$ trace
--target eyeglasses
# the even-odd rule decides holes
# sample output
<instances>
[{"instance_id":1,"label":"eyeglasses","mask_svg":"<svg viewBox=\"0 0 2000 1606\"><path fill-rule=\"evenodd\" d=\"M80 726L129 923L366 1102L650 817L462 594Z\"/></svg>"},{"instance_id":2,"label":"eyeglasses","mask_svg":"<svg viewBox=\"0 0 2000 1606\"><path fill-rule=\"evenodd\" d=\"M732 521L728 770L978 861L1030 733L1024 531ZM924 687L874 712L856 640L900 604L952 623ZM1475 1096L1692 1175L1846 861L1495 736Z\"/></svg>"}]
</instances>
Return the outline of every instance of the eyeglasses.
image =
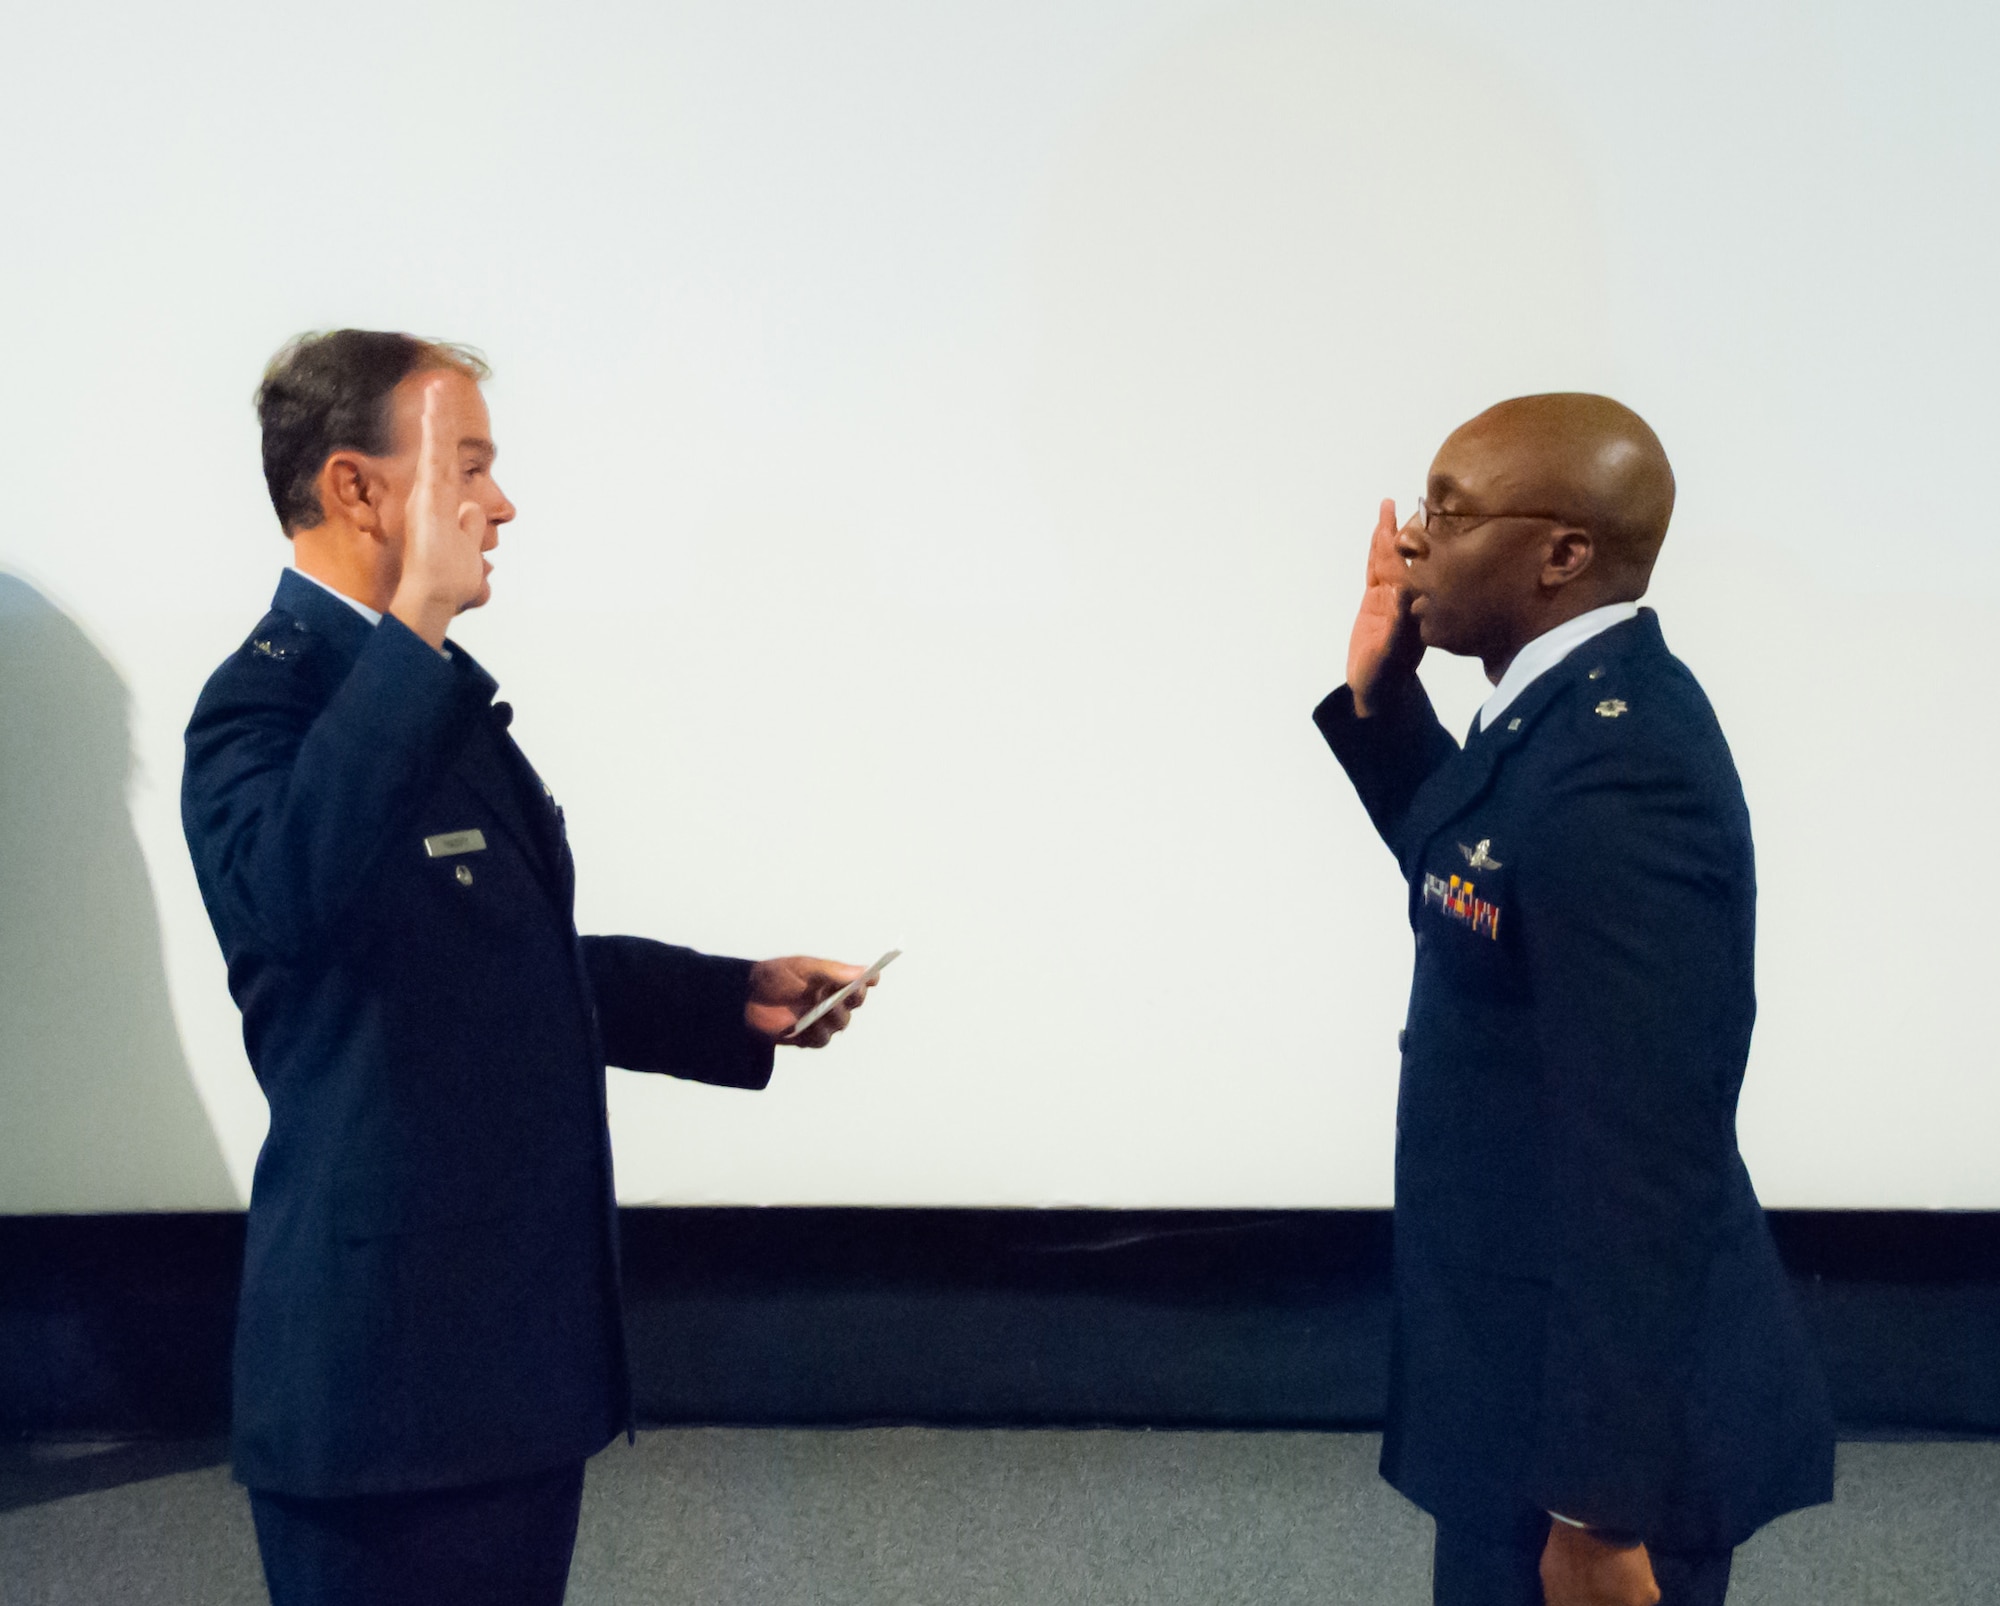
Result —
<instances>
[{"instance_id":1,"label":"eyeglasses","mask_svg":"<svg viewBox=\"0 0 2000 1606\"><path fill-rule=\"evenodd\" d=\"M1569 515L1550 513L1505 511L1484 513L1449 511L1433 508L1427 497L1420 497L1416 504L1415 521L1420 529L1429 535L1435 522L1450 520L1469 521L1466 527L1504 518L1531 519L1562 523L1574 523Z\"/></svg>"}]
</instances>

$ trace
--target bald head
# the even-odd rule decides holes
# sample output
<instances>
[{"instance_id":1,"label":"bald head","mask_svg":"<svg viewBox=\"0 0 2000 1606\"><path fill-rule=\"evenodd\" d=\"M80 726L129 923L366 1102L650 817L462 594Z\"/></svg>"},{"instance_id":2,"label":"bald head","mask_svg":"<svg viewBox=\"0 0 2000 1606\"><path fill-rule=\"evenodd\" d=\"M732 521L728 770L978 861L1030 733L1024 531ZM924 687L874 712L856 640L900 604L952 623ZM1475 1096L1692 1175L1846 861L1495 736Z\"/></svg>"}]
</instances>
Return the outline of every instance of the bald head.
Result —
<instances>
[{"instance_id":1,"label":"bald head","mask_svg":"<svg viewBox=\"0 0 2000 1606\"><path fill-rule=\"evenodd\" d=\"M1640 596L1664 539L1674 505L1675 481L1663 447L1650 427L1631 409L1609 398L1587 393L1550 393L1516 398L1494 405L1454 432L1438 455L1441 466L1449 456L1463 474L1480 479L1478 505L1548 514L1582 527L1598 539L1595 563L1618 591Z\"/></svg>"},{"instance_id":2,"label":"bald head","mask_svg":"<svg viewBox=\"0 0 2000 1606\"><path fill-rule=\"evenodd\" d=\"M1398 533L1397 548L1407 564L1413 612L1426 645L1480 657L1496 681L1521 646L1558 624L1607 604L1634 601L1644 594L1671 516L1676 486L1664 452L1652 430L1628 407L1597 394L1559 393L1514 398L1490 408L1449 435L1433 460L1426 488L1429 519L1413 519Z\"/></svg>"}]
</instances>

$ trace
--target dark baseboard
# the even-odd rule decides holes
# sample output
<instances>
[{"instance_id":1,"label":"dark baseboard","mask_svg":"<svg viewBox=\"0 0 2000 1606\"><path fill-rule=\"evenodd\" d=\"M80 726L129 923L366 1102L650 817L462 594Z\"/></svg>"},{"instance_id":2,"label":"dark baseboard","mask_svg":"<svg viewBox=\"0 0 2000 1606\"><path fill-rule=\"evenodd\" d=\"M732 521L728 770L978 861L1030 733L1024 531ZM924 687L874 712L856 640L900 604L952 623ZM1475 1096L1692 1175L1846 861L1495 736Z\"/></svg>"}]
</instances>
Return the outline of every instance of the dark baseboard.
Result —
<instances>
[{"instance_id":1,"label":"dark baseboard","mask_svg":"<svg viewBox=\"0 0 2000 1606\"><path fill-rule=\"evenodd\" d=\"M646 1423L1140 1424L1163 1427L1366 1427L1381 1419L1388 1324L1389 1214L1379 1211L1286 1212L640 1209L623 1211L629 1327L640 1416ZM227 1429L229 1332L242 1247L242 1217L228 1214L0 1218L0 1431L15 1436L210 1437ZM2000 1433L2000 1212L1773 1212L1773 1227L1828 1372L1842 1429L1850 1433Z\"/></svg>"}]
</instances>

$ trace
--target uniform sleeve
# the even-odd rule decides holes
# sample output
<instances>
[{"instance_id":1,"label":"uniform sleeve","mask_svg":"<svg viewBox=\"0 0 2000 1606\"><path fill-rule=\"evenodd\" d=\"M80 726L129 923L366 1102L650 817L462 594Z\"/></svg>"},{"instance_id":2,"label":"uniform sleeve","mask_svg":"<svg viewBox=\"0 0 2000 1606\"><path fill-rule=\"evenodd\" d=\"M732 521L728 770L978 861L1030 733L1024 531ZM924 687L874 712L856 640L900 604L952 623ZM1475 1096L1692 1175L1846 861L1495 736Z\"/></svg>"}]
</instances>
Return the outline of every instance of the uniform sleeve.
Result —
<instances>
[{"instance_id":1,"label":"uniform sleeve","mask_svg":"<svg viewBox=\"0 0 2000 1606\"><path fill-rule=\"evenodd\" d=\"M1351 689L1343 684L1315 708L1313 720L1349 777L1372 823L1389 847L1401 857L1401 827L1424 780L1460 751L1459 745L1441 725L1420 682L1413 682L1408 694L1364 721L1355 715Z\"/></svg>"},{"instance_id":2,"label":"uniform sleeve","mask_svg":"<svg viewBox=\"0 0 2000 1606\"><path fill-rule=\"evenodd\" d=\"M409 828L423 799L450 763L495 689L493 682L441 655L392 616L381 621L330 699L316 673L314 640L272 654L269 642L248 645L209 682L187 731L182 794L183 825L205 899L218 928L230 941L288 962L303 961L341 939L343 919L398 831Z\"/></svg>"},{"instance_id":3,"label":"uniform sleeve","mask_svg":"<svg viewBox=\"0 0 2000 1606\"><path fill-rule=\"evenodd\" d=\"M768 1086L773 1070L773 1043L745 1023L751 961L705 955L689 949L631 936L592 936L581 940L607 1062L630 1070L662 1073L718 1085L756 1090Z\"/></svg>"},{"instance_id":4,"label":"uniform sleeve","mask_svg":"<svg viewBox=\"0 0 2000 1606\"><path fill-rule=\"evenodd\" d=\"M1750 1036L1753 897L1746 845L1712 795L1673 755L1622 752L1614 742L1600 743L1554 785L1539 850L1523 857L1516 888L1545 1074L1554 1234L1553 1273L1533 1496L1538 1505L1605 1528L1645 1532L1683 1473L1693 1334L1734 1160L1733 1099Z\"/></svg>"}]
</instances>

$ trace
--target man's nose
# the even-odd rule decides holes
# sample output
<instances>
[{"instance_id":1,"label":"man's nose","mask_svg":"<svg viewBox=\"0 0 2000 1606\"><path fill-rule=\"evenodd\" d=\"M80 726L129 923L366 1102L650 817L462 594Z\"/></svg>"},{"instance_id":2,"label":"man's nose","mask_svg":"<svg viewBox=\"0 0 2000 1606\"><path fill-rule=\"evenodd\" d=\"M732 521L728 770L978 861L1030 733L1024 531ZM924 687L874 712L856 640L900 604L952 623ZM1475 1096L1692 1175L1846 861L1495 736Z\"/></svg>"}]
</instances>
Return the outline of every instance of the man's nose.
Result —
<instances>
[{"instance_id":1,"label":"man's nose","mask_svg":"<svg viewBox=\"0 0 2000 1606\"><path fill-rule=\"evenodd\" d=\"M1397 552L1407 561L1413 561L1425 555L1427 546L1420 514L1413 514L1399 529L1394 545Z\"/></svg>"}]
</instances>

